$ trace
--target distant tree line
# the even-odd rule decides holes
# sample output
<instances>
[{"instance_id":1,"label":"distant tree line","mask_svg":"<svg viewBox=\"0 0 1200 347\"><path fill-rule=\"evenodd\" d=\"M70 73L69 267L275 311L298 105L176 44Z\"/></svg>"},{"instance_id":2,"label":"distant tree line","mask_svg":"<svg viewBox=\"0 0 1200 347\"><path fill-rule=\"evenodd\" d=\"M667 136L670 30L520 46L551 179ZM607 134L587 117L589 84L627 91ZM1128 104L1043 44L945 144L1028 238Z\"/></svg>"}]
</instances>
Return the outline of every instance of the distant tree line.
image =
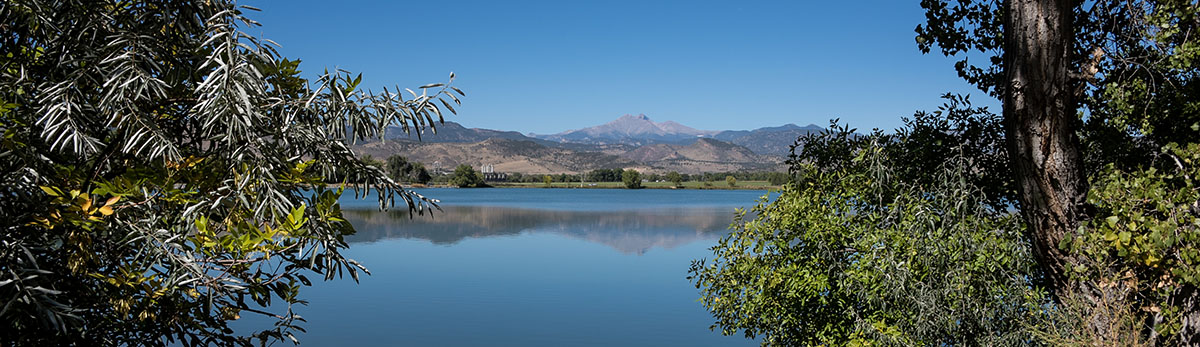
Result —
<instances>
[{"instance_id":1,"label":"distant tree line","mask_svg":"<svg viewBox=\"0 0 1200 347\"><path fill-rule=\"evenodd\" d=\"M620 168L614 169L598 169L590 171L586 176L588 181L595 182L613 182L622 181L624 170Z\"/></svg>"},{"instance_id":2,"label":"distant tree line","mask_svg":"<svg viewBox=\"0 0 1200 347\"><path fill-rule=\"evenodd\" d=\"M580 182L580 175L576 174L533 174L509 173L507 180L508 182L531 183L540 183L545 182L545 177L549 177L549 182L553 183L572 182Z\"/></svg>"},{"instance_id":3,"label":"distant tree line","mask_svg":"<svg viewBox=\"0 0 1200 347\"><path fill-rule=\"evenodd\" d=\"M398 155L392 155L383 160L379 160L370 155L365 155L360 160L366 164L383 170L390 178L399 183L411 183L428 184L433 178L422 162L408 161L405 157Z\"/></svg>"},{"instance_id":4,"label":"distant tree line","mask_svg":"<svg viewBox=\"0 0 1200 347\"><path fill-rule=\"evenodd\" d=\"M782 185L791 181L791 176L784 172L712 172L693 174L683 174L673 171L665 173L645 173L619 168L597 169L581 174L540 174L508 173L506 181L517 183L548 183L609 182L622 182L629 186L627 176L634 178L633 174L625 174L631 171L636 172L637 182L636 186L640 187L642 180L650 182L673 182L677 185L681 185L685 182L706 182L709 186L719 181L735 187L738 181L766 181L773 185ZM399 182L444 184L457 185L451 182L456 177L465 176L465 170L462 174L450 173L430 176L421 163L405 161L403 157L394 156L385 161L375 160L369 156L362 158L369 164L383 168ZM472 179L458 182L476 182Z\"/></svg>"},{"instance_id":5,"label":"distant tree line","mask_svg":"<svg viewBox=\"0 0 1200 347\"><path fill-rule=\"evenodd\" d=\"M757 172L709 172L691 175L685 174L681 174L683 181L703 181L708 182L725 181L730 177L740 181L767 181L775 185L781 185L788 182L790 177L786 172L780 172L761 171Z\"/></svg>"},{"instance_id":6,"label":"distant tree line","mask_svg":"<svg viewBox=\"0 0 1200 347\"><path fill-rule=\"evenodd\" d=\"M784 172L771 172L767 171L753 172L711 172L695 174L683 174L673 171L666 173L639 173L640 178L652 182L662 181L667 182L701 182L728 182L728 177L732 177L735 181L767 181L773 185L781 185L790 181L790 176ZM623 175L626 170L619 168L612 169L595 169L583 174L533 174L509 173L507 182L534 183L544 182L544 177L549 176L552 183L575 182L623 182ZM440 181L435 178L435 182Z\"/></svg>"}]
</instances>

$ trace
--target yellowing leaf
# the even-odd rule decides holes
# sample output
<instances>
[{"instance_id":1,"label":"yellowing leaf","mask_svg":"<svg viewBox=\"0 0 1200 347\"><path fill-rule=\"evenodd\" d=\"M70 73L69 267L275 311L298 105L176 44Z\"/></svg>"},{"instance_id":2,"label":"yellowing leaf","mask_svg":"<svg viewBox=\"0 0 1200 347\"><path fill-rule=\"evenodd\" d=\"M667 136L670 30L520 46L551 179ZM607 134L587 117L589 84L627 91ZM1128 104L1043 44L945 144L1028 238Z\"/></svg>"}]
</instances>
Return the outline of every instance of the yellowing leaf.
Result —
<instances>
[{"instance_id":1,"label":"yellowing leaf","mask_svg":"<svg viewBox=\"0 0 1200 347\"><path fill-rule=\"evenodd\" d=\"M1161 259L1153 254L1148 254L1146 259L1145 261L1146 265L1151 266L1155 266L1159 263Z\"/></svg>"},{"instance_id":2,"label":"yellowing leaf","mask_svg":"<svg viewBox=\"0 0 1200 347\"><path fill-rule=\"evenodd\" d=\"M81 205L81 211L82 209L85 213L86 212L90 209L92 205L92 201L91 199L87 197L83 197L82 199L83 203Z\"/></svg>"}]
</instances>

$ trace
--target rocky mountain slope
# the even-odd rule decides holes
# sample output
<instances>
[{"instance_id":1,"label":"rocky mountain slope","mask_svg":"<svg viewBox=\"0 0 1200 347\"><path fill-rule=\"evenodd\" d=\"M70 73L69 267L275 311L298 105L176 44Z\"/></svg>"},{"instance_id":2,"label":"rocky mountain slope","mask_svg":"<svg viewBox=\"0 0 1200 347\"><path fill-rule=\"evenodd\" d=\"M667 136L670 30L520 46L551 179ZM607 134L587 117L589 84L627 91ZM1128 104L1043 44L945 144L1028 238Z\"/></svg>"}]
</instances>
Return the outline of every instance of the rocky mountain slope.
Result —
<instances>
[{"instance_id":1,"label":"rocky mountain slope","mask_svg":"<svg viewBox=\"0 0 1200 347\"><path fill-rule=\"evenodd\" d=\"M403 140L395 140L365 144L354 148L358 154L385 157L396 154L424 163L432 169L448 170L460 164L468 164L477 168L483 165L492 165L496 171L530 173L580 173L596 169L617 168L633 168L648 172L676 171L684 173L739 171L782 170L782 157L760 155L738 145L711 139L701 139L689 145L660 144L632 147L612 146L603 151L586 151L546 146L532 141L501 139L490 139L473 143L458 143L452 142L432 143Z\"/></svg>"},{"instance_id":2,"label":"rocky mountain slope","mask_svg":"<svg viewBox=\"0 0 1200 347\"><path fill-rule=\"evenodd\" d=\"M637 167L639 163L614 155L597 152L590 152L546 146L532 141L494 138L472 143L450 142L434 143L399 140L369 143L355 148L356 153L371 155L377 157L385 157L395 154L403 155L411 161L418 161L424 163L431 169L451 170L459 164L467 164L478 168L484 164L493 165L495 170L501 172L546 173L577 173L599 168L614 168Z\"/></svg>"},{"instance_id":3,"label":"rocky mountain slope","mask_svg":"<svg viewBox=\"0 0 1200 347\"><path fill-rule=\"evenodd\" d=\"M632 168L652 172L677 171L683 173L741 171L784 170L783 160L796 138L822 129L814 125L802 127L790 123L784 126L734 131L711 131L699 130L671 121L655 122L645 115L626 115L606 124L552 135L524 135L518 132L473 128L467 128L453 121L438 125L436 133L424 128L419 142L415 133L404 133L398 128L389 129L388 140L360 145L355 148L358 153L381 157L399 154L424 163L432 169L450 169L459 164L468 164L473 166L492 165L496 171L530 173L577 173L606 168Z\"/></svg>"},{"instance_id":4,"label":"rocky mountain slope","mask_svg":"<svg viewBox=\"0 0 1200 347\"><path fill-rule=\"evenodd\" d=\"M645 115L625 115L611 122L596 126L549 135L530 134L530 137L559 144L547 144L552 146L571 145L604 145L621 144L639 146L645 145L666 144L686 145L703 138L715 139L743 146L758 154L784 156L788 154L791 145L800 137L813 132L822 131L822 127L812 124L803 127L793 124L774 127L767 127L750 130L733 130L719 131L699 130L671 121L655 122Z\"/></svg>"},{"instance_id":5,"label":"rocky mountain slope","mask_svg":"<svg viewBox=\"0 0 1200 347\"><path fill-rule=\"evenodd\" d=\"M700 138L688 145L658 144L641 146L622 154L622 157L667 171L675 171L686 173L732 171L774 171L782 169L782 157L757 154L742 146L709 138Z\"/></svg>"},{"instance_id":6,"label":"rocky mountain slope","mask_svg":"<svg viewBox=\"0 0 1200 347\"><path fill-rule=\"evenodd\" d=\"M785 156L789 154L791 145L800 137L813 133L818 133L824 129L814 124L801 127L794 124L788 124L778 127L768 127L747 131L724 131L716 134L713 138L743 146L759 154Z\"/></svg>"},{"instance_id":7,"label":"rocky mountain slope","mask_svg":"<svg viewBox=\"0 0 1200 347\"><path fill-rule=\"evenodd\" d=\"M504 139L530 141L546 144L554 144L549 141L528 137L516 131L505 131L476 128L467 128L456 122L448 121L437 125L435 129L425 128L420 130L420 138L417 131L406 133L399 127L389 127L387 133L387 140L409 140L436 143L450 142L463 143L481 142L490 139Z\"/></svg>"},{"instance_id":8,"label":"rocky mountain slope","mask_svg":"<svg viewBox=\"0 0 1200 347\"><path fill-rule=\"evenodd\" d=\"M722 141L706 138L702 138L688 145L658 144L642 146L622 154L621 156L639 162L655 162L685 159L699 161L722 162L731 162L738 163L759 161L765 159L761 156L756 154L744 147Z\"/></svg>"}]
</instances>

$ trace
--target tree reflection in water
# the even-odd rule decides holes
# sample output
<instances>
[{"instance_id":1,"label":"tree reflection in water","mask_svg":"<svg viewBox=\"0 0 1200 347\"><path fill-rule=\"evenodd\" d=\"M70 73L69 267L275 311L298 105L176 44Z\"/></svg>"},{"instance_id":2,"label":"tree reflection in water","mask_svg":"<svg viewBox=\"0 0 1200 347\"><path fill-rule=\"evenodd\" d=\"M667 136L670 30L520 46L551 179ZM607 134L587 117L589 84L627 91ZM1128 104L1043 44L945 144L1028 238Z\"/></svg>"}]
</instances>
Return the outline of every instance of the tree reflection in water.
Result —
<instances>
[{"instance_id":1,"label":"tree reflection in water","mask_svg":"<svg viewBox=\"0 0 1200 347\"><path fill-rule=\"evenodd\" d=\"M345 211L345 216L358 228L358 233L347 238L350 243L371 242L395 238L422 239L437 244L451 245L467 239L547 232L606 245L626 254L642 254L655 246L668 249L703 239L715 239L725 234L733 216L733 210L721 208L656 209L632 211L564 211L475 206L448 206L432 215L415 215L410 218L408 211L392 211L386 212L353 210Z\"/></svg>"}]
</instances>

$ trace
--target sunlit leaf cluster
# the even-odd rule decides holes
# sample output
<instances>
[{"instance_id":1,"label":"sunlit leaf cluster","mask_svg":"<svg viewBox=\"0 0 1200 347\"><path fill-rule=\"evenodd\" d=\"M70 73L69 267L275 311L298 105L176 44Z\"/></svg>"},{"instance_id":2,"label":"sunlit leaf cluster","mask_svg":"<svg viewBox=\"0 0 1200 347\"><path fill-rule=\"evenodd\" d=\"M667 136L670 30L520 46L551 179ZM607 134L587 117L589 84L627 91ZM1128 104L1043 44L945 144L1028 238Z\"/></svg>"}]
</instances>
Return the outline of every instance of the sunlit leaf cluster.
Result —
<instances>
[{"instance_id":1,"label":"sunlit leaf cluster","mask_svg":"<svg viewBox=\"0 0 1200 347\"><path fill-rule=\"evenodd\" d=\"M1086 228L1064 240L1060 247L1091 260L1073 269L1073 277L1106 283L1101 287L1120 290L1115 295L1134 304L1128 318L1145 322L1160 342L1168 344L1188 344L1178 334L1184 322L1191 313L1188 302L1194 296L1193 292L1200 284L1200 189L1196 181L1200 174L1200 145L1191 144L1186 146L1167 145L1163 154L1177 166L1167 170L1152 168L1126 172L1111 166L1096 175L1087 201L1097 207L1097 215Z\"/></svg>"}]
</instances>

